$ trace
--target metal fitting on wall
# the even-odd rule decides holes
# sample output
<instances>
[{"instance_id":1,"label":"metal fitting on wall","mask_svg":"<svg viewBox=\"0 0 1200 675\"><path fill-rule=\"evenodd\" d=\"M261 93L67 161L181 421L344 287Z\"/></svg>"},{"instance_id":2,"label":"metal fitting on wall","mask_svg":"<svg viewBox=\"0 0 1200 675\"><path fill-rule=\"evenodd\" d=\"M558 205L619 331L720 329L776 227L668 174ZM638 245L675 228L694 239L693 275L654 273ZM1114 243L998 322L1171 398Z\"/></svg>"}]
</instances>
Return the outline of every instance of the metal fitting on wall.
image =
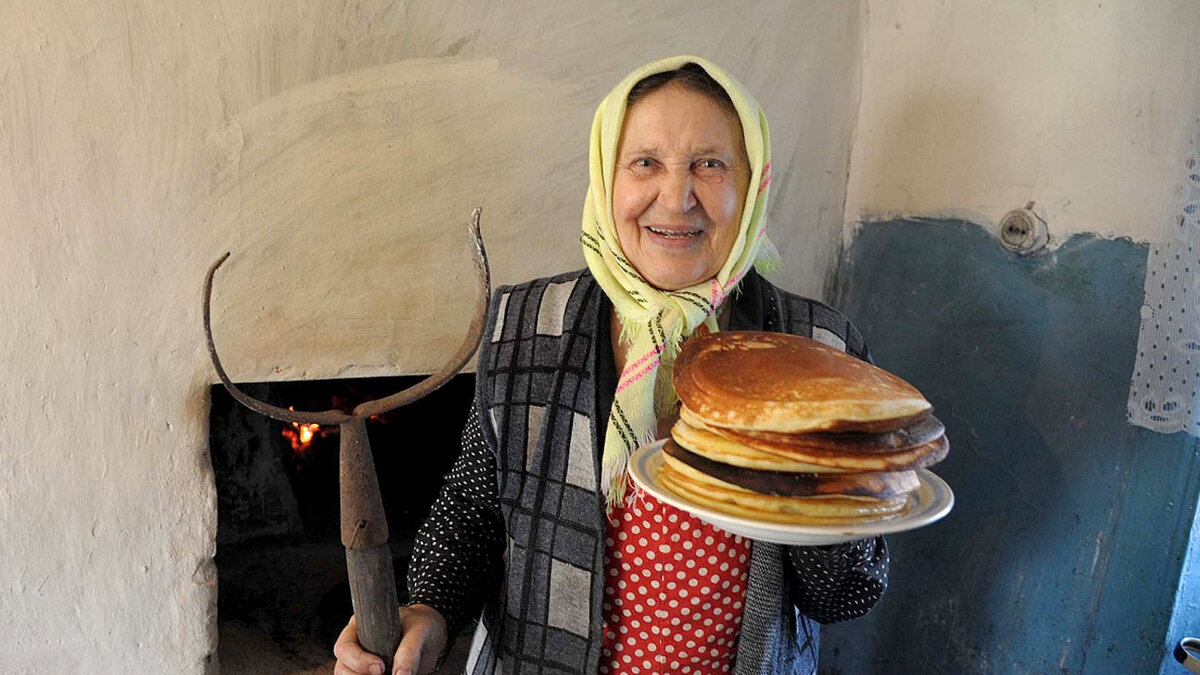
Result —
<instances>
[{"instance_id":1,"label":"metal fitting on wall","mask_svg":"<svg viewBox=\"0 0 1200 675\"><path fill-rule=\"evenodd\" d=\"M1005 214L1000 221L998 228L998 235L1003 246L1010 251L1019 255L1027 255L1037 253L1045 249L1049 240L1047 222L1033 211L1034 202L1030 201L1022 208L1014 209Z\"/></svg>"}]
</instances>

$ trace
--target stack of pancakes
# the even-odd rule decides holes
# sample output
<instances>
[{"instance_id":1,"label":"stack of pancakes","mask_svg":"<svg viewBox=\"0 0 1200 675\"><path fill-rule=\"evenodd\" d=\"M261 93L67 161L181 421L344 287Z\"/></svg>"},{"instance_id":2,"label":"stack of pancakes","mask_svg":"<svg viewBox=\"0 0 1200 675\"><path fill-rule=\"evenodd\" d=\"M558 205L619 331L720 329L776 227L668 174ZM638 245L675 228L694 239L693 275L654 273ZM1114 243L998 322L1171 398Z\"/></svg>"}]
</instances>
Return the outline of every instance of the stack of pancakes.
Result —
<instances>
[{"instance_id":1,"label":"stack of pancakes","mask_svg":"<svg viewBox=\"0 0 1200 675\"><path fill-rule=\"evenodd\" d=\"M685 343L674 367L673 384L681 402L680 418L664 446L664 463L658 478L664 486L692 501L726 513L762 520L800 524L840 524L887 519L905 511L908 495L921 485L914 470L940 461L949 452L943 426L931 413L932 405L912 386L895 375L814 340L778 333L735 331L700 336Z\"/></svg>"}]
</instances>

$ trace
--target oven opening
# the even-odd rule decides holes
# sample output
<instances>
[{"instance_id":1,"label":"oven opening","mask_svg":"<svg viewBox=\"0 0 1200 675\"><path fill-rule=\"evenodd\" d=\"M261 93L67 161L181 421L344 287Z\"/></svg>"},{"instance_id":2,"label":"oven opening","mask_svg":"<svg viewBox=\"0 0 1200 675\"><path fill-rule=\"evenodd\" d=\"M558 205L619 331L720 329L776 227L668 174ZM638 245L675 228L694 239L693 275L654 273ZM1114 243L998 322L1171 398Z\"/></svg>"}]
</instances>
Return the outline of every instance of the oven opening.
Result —
<instances>
[{"instance_id":1,"label":"oven opening","mask_svg":"<svg viewBox=\"0 0 1200 675\"><path fill-rule=\"evenodd\" d=\"M219 383L211 389L210 450L218 497L217 543L219 660L223 675L258 673L300 674L329 672L334 641L352 613L344 552L339 533L338 428L281 423L239 405ZM460 436L474 395L474 374L460 374L426 398L366 422L388 523L400 602L407 602L406 573L415 535L459 451ZM360 402L390 395L422 380L421 376L242 384L248 395L276 405L303 410L351 409ZM459 672L452 658L440 672Z\"/></svg>"}]
</instances>

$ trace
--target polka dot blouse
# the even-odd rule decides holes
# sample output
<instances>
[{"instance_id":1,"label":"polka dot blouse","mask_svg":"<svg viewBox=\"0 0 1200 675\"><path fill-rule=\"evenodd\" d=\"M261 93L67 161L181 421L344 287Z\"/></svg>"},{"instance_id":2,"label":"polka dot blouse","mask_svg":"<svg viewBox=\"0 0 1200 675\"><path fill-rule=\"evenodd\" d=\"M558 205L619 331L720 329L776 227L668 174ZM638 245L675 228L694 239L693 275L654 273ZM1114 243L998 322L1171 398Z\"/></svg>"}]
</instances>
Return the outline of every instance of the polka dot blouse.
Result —
<instances>
[{"instance_id":1,"label":"polka dot blouse","mask_svg":"<svg viewBox=\"0 0 1200 675\"><path fill-rule=\"evenodd\" d=\"M477 413L473 409L463 433L461 455L446 478L446 486L432 506L430 515L417 534L408 580L411 602L426 604L438 610L447 621L450 635L455 635L478 616L485 599L481 591L497 587L503 573L504 527L497 510L498 497L494 459L484 440Z\"/></svg>"}]
</instances>

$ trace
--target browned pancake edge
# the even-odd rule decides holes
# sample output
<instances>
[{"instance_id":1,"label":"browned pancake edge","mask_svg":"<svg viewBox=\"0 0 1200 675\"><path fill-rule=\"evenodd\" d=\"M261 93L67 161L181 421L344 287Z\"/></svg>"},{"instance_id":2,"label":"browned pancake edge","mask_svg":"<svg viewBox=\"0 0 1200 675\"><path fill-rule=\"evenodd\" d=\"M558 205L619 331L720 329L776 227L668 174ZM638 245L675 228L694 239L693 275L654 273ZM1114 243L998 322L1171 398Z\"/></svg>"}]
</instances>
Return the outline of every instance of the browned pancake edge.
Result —
<instances>
[{"instance_id":1,"label":"browned pancake edge","mask_svg":"<svg viewBox=\"0 0 1200 675\"><path fill-rule=\"evenodd\" d=\"M715 426L747 430L789 433L819 431L856 431L879 432L901 429L927 416L932 407L913 386L895 375L814 340L778 333L750 331L732 331L699 336L686 342L675 365L673 383L680 399L699 418Z\"/></svg>"},{"instance_id":2,"label":"browned pancake edge","mask_svg":"<svg viewBox=\"0 0 1200 675\"><path fill-rule=\"evenodd\" d=\"M719 480L760 494L795 497L830 496L846 496L884 498L905 494L919 488L919 480L914 471L833 473L819 473L776 471L745 468L717 462L690 451L669 439L664 445L663 451L668 457Z\"/></svg>"},{"instance_id":3,"label":"browned pancake edge","mask_svg":"<svg viewBox=\"0 0 1200 675\"><path fill-rule=\"evenodd\" d=\"M865 452L853 445L840 448L828 445L819 450L803 445L785 445L736 434L718 428L693 426L686 414L672 428L672 437L686 448L715 461L752 468L789 470L786 466L774 466L765 458L751 463L743 459L758 453L771 457L777 457L786 462L802 463L811 471L852 471L896 471L928 467L942 460L948 454L949 444L944 433L926 444L897 451L880 450Z\"/></svg>"},{"instance_id":4,"label":"browned pancake edge","mask_svg":"<svg viewBox=\"0 0 1200 675\"><path fill-rule=\"evenodd\" d=\"M842 496L786 497L757 494L710 478L683 465L664 463L658 474L659 482L673 492L695 503L723 513L761 521L802 525L842 525L883 521L900 515L907 509L908 497L900 496L883 499L846 497Z\"/></svg>"}]
</instances>

